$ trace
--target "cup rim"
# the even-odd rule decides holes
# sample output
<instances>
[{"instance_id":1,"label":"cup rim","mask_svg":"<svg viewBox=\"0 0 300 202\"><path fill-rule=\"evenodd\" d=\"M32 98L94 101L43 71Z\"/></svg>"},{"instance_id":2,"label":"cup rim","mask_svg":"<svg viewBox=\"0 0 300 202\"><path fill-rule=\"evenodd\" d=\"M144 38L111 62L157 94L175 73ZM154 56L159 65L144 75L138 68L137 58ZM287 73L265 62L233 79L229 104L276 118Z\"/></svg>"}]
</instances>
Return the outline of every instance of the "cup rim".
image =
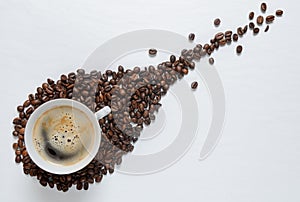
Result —
<instances>
[{"instance_id":1,"label":"cup rim","mask_svg":"<svg viewBox=\"0 0 300 202\"><path fill-rule=\"evenodd\" d=\"M25 144L28 154L34 163L42 169L48 172L55 174L69 174L77 171L83 168L91 162L98 152L100 146L101 136L101 130L97 120L96 116L88 107L81 103L77 101L70 99L60 98L62 99L57 99L49 101L45 103L40 106L33 112L29 118L25 128L24 139ZM40 155L36 150L34 146L33 137L32 139L34 126L37 120L40 115L48 110L58 106L69 106L74 107L84 112L90 120L94 128L95 134L94 141L92 147L87 156L78 162L74 164L67 166L52 163L43 159Z\"/></svg>"}]
</instances>

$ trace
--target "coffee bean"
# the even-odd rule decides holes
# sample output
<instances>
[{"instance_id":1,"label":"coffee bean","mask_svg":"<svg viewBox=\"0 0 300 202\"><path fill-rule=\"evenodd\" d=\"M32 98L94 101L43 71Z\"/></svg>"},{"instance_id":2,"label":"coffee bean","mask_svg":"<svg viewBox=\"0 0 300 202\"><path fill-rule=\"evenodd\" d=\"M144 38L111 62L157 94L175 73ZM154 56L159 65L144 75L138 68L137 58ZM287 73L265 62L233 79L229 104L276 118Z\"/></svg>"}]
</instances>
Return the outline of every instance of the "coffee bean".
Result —
<instances>
[{"instance_id":1,"label":"coffee bean","mask_svg":"<svg viewBox=\"0 0 300 202\"><path fill-rule=\"evenodd\" d=\"M256 21L258 25L261 25L264 21L264 20L263 16L259 15L261 16L258 16Z\"/></svg>"},{"instance_id":2,"label":"coffee bean","mask_svg":"<svg viewBox=\"0 0 300 202\"><path fill-rule=\"evenodd\" d=\"M253 20L254 16L254 12L250 12L249 15L249 19L252 20Z\"/></svg>"},{"instance_id":3,"label":"coffee bean","mask_svg":"<svg viewBox=\"0 0 300 202\"><path fill-rule=\"evenodd\" d=\"M265 32L267 32L269 29L269 25L267 25L264 31Z\"/></svg>"},{"instance_id":4,"label":"coffee bean","mask_svg":"<svg viewBox=\"0 0 300 202\"><path fill-rule=\"evenodd\" d=\"M241 45L238 45L236 48L237 55L238 54L240 54L242 52L243 48Z\"/></svg>"},{"instance_id":5,"label":"coffee bean","mask_svg":"<svg viewBox=\"0 0 300 202\"><path fill-rule=\"evenodd\" d=\"M102 177L104 176L100 175L96 177L95 180L97 183L100 183L102 179Z\"/></svg>"},{"instance_id":6,"label":"coffee bean","mask_svg":"<svg viewBox=\"0 0 300 202\"><path fill-rule=\"evenodd\" d=\"M195 34L194 33L190 33L188 37L189 40L192 41L195 39Z\"/></svg>"},{"instance_id":7,"label":"coffee bean","mask_svg":"<svg viewBox=\"0 0 300 202\"><path fill-rule=\"evenodd\" d=\"M29 106L30 104L30 100L26 100L23 104L24 109L25 108Z\"/></svg>"},{"instance_id":8,"label":"coffee bean","mask_svg":"<svg viewBox=\"0 0 300 202\"><path fill-rule=\"evenodd\" d=\"M219 26L221 22L222 21L218 18L217 17L214 21L214 25L217 26Z\"/></svg>"},{"instance_id":9,"label":"coffee bean","mask_svg":"<svg viewBox=\"0 0 300 202\"><path fill-rule=\"evenodd\" d=\"M276 16L282 16L283 14L283 10L276 10Z\"/></svg>"},{"instance_id":10,"label":"coffee bean","mask_svg":"<svg viewBox=\"0 0 300 202\"><path fill-rule=\"evenodd\" d=\"M170 58L170 62L173 63L176 61L176 57L173 55L171 55Z\"/></svg>"},{"instance_id":11,"label":"coffee bean","mask_svg":"<svg viewBox=\"0 0 300 202\"><path fill-rule=\"evenodd\" d=\"M148 51L150 56L155 56L157 54L157 50L155 49L149 49L149 51Z\"/></svg>"},{"instance_id":12,"label":"coffee bean","mask_svg":"<svg viewBox=\"0 0 300 202\"><path fill-rule=\"evenodd\" d=\"M88 182L84 182L84 190L88 190L89 186L89 183Z\"/></svg>"},{"instance_id":13,"label":"coffee bean","mask_svg":"<svg viewBox=\"0 0 300 202\"><path fill-rule=\"evenodd\" d=\"M223 39L224 35L224 33L220 32L215 35L215 39L219 41L219 40Z\"/></svg>"},{"instance_id":14,"label":"coffee bean","mask_svg":"<svg viewBox=\"0 0 300 202\"><path fill-rule=\"evenodd\" d=\"M225 37L231 37L232 36L232 32L233 31L229 30L225 32Z\"/></svg>"},{"instance_id":15,"label":"coffee bean","mask_svg":"<svg viewBox=\"0 0 300 202\"><path fill-rule=\"evenodd\" d=\"M26 114L30 114L33 113L34 110L33 107L31 107L26 110Z\"/></svg>"},{"instance_id":16,"label":"coffee bean","mask_svg":"<svg viewBox=\"0 0 300 202\"><path fill-rule=\"evenodd\" d=\"M192 82L191 87L192 89L196 89L198 87L198 83L199 82L196 81Z\"/></svg>"},{"instance_id":17,"label":"coffee bean","mask_svg":"<svg viewBox=\"0 0 300 202\"><path fill-rule=\"evenodd\" d=\"M214 58L210 57L212 58L209 58L209 62L212 66L214 63Z\"/></svg>"},{"instance_id":18,"label":"coffee bean","mask_svg":"<svg viewBox=\"0 0 300 202\"><path fill-rule=\"evenodd\" d=\"M18 147L18 144L17 143L13 143L13 145L12 146L15 151Z\"/></svg>"},{"instance_id":19,"label":"coffee bean","mask_svg":"<svg viewBox=\"0 0 300 202\"><path fill-rule=\"evenodd\" d=\"M254 34L258 34L259 32L259 27L258 29L257 27L253 29Z\"/></svg>"},{"instance_id":20,"label":"coffee bean","mask_svg":"<svg viewBox=\"0 0 300 202\"><path fill-rule=\"evenodd\" d=\"M267 7L266 3L261 3L261 10L262 12L266 12L267 8Z\"/></svg>"},{"instance_id":21,"label":"coffee bean","mask_svg":"<svg viewBox=\"0 0 300 202\"><path fill-rule=\"evenodd\" d=\"M252 22L249 23L249 28L252 30L255 26L256 25Z\"/></svg>"},{"instance_id":22,"label":"coffee bean","mask_svg":"<svg viewBox=\"0 0 300 202\"><path fill-rule=\"evenodd\" d=\"M275 18L275 16L273 15L268 15L266 18L266 23L269 24L273 22Z\"/></svg>"},{"instance_id":23,"label":"coffee bean","mask_svg":"<svg viewBox=\"0 0 300 202\"><path fill-rule=\"evenodd\" d=\"M238 36L235 32L235 34L233 34L233 41L238 41Z\"/></svg>"},{"instance_id":24,"label":"coffee bean","mask_svg":"<svg viewBox=\"0 0 300 202\"><path fill-rule=\"evenodd\" d=\"M18 112L23 112L24 108L23 106L18 106L17 109Z\"/></svg>"},{"instance_id":25,"label":"coffee bean","mask_svg":"<svg viewBox=\"0 0 300 202\"><path fill-rule=\"evenodd\" d=\"M237 30L237 34L240 36L244 35L243 34L243 28L242 27L238 27Z\"/></svg>"},{"instance_id":26,"label":"coffee bean","mask_svg":"<svg viewBox=\"0 0 300 202\"><path fill-rule=\"evenodd\" d=\"M248 29L248 25L245 25L243 29L243 33L245 34L246 33Z\"/></svg>"},{"instance_id":27,"label":"coffee bean","mask_svg":"<svg viewBox=\"0 0 300 202\"><path fill-rule=\"evenodd\" d=\"M18 163L22 162L21 161L21 158L18 154L15 158L15 162Z\"/></svg>"}]
</instances>

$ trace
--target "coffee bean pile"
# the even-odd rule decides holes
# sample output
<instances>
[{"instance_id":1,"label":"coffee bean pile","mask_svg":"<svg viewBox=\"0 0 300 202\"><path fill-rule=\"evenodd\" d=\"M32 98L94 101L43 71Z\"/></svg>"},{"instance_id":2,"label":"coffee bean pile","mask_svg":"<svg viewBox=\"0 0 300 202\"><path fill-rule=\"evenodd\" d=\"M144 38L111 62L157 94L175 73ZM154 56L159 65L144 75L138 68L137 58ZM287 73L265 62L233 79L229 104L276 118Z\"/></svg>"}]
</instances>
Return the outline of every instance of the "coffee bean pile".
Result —
<instances>
[{"instance_id":1,"label":"coffee bean pile","mask_svg":"<svg viewBox=\"0 0 300 202\"><path fill-rule=\"evenodd\" d=\"M83 69L79 69L77 73L71 73L67 75L61 75L60 80L56 81L49 79L38 88L35 94L30 94L25 102L16 108L20 115L13 120L14 128L13 135L19 138L13 145L16 154L15 163L23 163L23 169L24 173L37 178L42 186L56 187L59 191L67 191L74 185L79 190L83 189L87 190L90 184L101 181L103 176L109 173L113 173L115 165L121 164L123 155L130 152L134 149L133 143L137 141L144 126L150 124L155 118L154 113L159 109L161 97L166 94L170 86L179 78L181 78L188 73L189 69L193 69L196 65L187 61L181 57L177 60L173 54L168 61L160 64L156 67L153 66L143 69L136 67L132 70L119 66L117 71L108 70L104 73L93 71L86 73ZM61 98L67 98L76 100L84 104L94 111L98 111L105 106L110 106L112 111L109 115L99 120L99 124L102 130L102 138L100 148L98 153L91 163L81 170L77 172L67 175L58 175L47 172L38 167L31 159L27 152L24 143L24 133L27 122L33 112L41 105L51 100Z\"/></svg>"}]
</instances>

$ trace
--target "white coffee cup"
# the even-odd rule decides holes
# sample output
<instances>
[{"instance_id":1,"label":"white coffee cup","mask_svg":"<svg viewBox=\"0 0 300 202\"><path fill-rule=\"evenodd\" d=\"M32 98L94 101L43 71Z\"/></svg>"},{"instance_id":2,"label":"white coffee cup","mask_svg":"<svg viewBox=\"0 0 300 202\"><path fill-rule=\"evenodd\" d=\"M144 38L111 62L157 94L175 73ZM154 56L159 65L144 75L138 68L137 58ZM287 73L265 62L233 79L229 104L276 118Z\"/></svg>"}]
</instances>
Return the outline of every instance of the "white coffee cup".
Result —
<instances>
[{"instance_id":1,"label":"white coffee cup","mask_svg":"<svg viewBox=\"0 0 300 202\"><path fill-rule=\"evenodd\" d=\"M94 113L86 106L80 102L69 99L56 99L45 103L39 107L33 112L28 121L25 130L24 139L26 148L29 155L35 164L44 170L56 174L67 174L75 172L83 168L91 162L96 155L99 149L101 138L101 129L99 125L98 120L109 114L112 110L107 106L98 111L99 112ZM75 163L70 165L62 165L55 163L50 162L41 156L41 154L37 151L34 140L33 136L35 126L41 115L50 110L59 107L64 107L62 106L75 108L83 112L90 122L93 128L94 134L90 134L94 136L93 138L90 138L94 140L91 144L93 145L88 149L86 156Z\"/></svg>"}]
</instances>

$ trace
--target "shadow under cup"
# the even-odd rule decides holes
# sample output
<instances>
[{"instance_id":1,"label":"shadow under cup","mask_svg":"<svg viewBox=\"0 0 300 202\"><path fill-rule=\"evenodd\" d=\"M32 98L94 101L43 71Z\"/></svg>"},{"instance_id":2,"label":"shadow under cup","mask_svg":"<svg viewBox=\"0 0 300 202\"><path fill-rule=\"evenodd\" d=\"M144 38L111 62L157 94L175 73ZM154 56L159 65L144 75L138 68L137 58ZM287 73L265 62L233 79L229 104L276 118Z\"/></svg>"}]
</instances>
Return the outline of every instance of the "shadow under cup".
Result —
<instances>
[{"instance_id":1,"label":"shadow under cup","mask_svg":"<svg viewBox=\"0 0 300 202\"><path fill-rule=\"evenodd\" d=\"M98 122L99 115L95 114L87 107L81 103L70 99L57 99L45 103L35 110L29 119L25 131L25 144L29 155L34 162L41 168L51 173L60 174L67 174L75 172L81 169L91 162L96 155L100 146L101 136L101 131ZM106 108L105 116L110 112Z\"/></svg>"}]
</instances>

